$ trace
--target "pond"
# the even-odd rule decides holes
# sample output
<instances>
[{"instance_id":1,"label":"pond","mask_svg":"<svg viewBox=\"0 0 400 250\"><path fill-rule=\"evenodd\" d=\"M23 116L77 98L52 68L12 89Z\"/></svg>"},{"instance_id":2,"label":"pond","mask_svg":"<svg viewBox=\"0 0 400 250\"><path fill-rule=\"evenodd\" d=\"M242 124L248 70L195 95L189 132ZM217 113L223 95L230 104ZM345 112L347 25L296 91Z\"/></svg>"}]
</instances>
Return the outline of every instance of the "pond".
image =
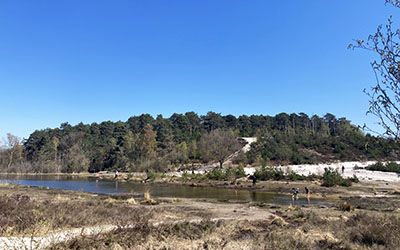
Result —
<instances>
[{"instance_id":1,"label":"pond","mask_svg":"<svg viewBox=\"0 0 400 250\"><path fill-rule=\"evenodd\" d=\"M195 198L198 199L214 199L222 201L257 202L261 202L275 204L288 204L292 203L290 195L279 193L274 193L257 190L240 190L212 187L195 187L183 185L179 185L160 183L143 183L109 180L72 176L29 175L0 175L0 182L5 183L9 183L28 186L43 187L52 189L73 190L100 194L117 195L126 195L141 196L145 191L149 191L153 197ZM314 200L311 204L325 205L330 204L323 200ZM307 204L306 198L300 196L300 198L297 202L298 205Z\"/></svg>"}]
</instances>

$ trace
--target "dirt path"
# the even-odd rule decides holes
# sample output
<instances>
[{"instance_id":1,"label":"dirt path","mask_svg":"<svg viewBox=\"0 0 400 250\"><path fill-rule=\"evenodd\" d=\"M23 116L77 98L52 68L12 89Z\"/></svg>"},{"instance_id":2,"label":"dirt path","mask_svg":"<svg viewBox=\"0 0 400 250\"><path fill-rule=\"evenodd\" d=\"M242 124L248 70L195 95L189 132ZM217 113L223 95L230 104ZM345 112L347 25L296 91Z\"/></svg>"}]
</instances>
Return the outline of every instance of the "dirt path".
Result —
<instances>
[{"instance_id":1,"label":"dirt path","mask_svg":"<svg viewBox=\"0 0 400 250\"><path fill-rule=\"evenodd\" d=\"M30 249L44 249L54 244L67 241L79 236L86 236L95 235L101 233L106 233L113 230L117 228L117 226L109 225L103 225L101 226L87 227L70 229L62 231L52 232L44 236L20 237L0 237L0 249L11 249L15 250Z\"/></svg>"}]
</instances>

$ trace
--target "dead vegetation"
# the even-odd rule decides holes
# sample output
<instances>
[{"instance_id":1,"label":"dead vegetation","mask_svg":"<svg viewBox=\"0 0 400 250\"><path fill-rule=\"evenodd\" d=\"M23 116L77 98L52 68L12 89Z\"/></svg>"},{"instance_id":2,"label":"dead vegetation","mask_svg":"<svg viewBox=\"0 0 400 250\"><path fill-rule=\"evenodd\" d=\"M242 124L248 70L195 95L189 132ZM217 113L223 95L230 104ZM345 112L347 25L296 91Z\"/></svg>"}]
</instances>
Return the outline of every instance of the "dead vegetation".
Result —
<instances>
[{"instance_id":1,"label":"dead vegetation","mask_svg":"<svg viewBox=\"0 0 400 250\"><path fill-rule=\"evenodd\" d=\"M131 200L123 202L111 198L99 197L87 195L81 196L77 194L73 195L65 193L63 195L57 194L52 194L54 191L40 190L35 190L42 194L34 195L33 193L24 195L19 192L0 195L0 236L30 235L42 235L54 230L61 229L110 224L115 225L125 225L143 218L150 217L151 211L145 207L131 206ZM47 192L47 195L43 195L43 192Z\"/></svg>"},{"instance_id":2,"label":"dead vegetation","mask_svg":"<svg viewBox=\"0 0 400 250\"><path fill-rule=\"evenodd\" d=\"M82 237L54 246L50 249L396 249L400 243L400 219L398 215L392 215L362 212L344 212L337 210L327 210L319 214L319 210L308 210L297 208L293 210L278 210L272 217L262 221L242 221L238 220L226 221L215 221L205 220L199 223L184 222L175 224L166 224L159 226L142 225L138 227L126 229L120 229L93 237Z\"/></svg>"},{"instance_id":3,"label":"dead vegetation","mask_svg":"<svg viewBox=\"0 0 400 250\"><path fill-rule=\"evenodd\" d=\"M118 227L106 233L82 236L50 246L50 249L396 249L400 244L400 214L396 211L391 211L376 209L359 209L362 205L357 205L360 201L356 199L349 199L336 207L321 208L317 207L280 206L250 207L246 205L197 202L192 201L190 206L183 202L156 200L158 205L151 204L147 201L155 199L147 192L142 200L124 197L97 196L83 193L8 187L0 187L0 231L2 236L44 234L50 231L71 228L110 224ZM382 200L370 198L370 203L375 204ZM386 202L395 206L389 198Z\"/></svg>"},{"instance_id":4,"label":"dead vegetation","mask_svg":"<svg viewBox=\"0 0 400 250\"><path fill-rule=\"evenodd\" d=\"M359 209L376 211L385 212L391 212L395 211L400 208L400 196L391 196L387 197L351 197L343 198L348 204L355 208Z\"/></svg>"}]
</instances>

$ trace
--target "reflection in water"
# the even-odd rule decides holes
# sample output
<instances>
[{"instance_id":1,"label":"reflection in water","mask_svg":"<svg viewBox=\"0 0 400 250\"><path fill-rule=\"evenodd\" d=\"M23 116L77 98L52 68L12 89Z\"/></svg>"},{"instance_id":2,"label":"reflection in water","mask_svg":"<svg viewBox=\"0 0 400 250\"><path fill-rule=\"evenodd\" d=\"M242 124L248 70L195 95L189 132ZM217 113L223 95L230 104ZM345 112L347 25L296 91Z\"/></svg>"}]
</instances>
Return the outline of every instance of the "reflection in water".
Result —
<instances>
[{"instance_id":1,"label":"reflection in water","mask_svg":"<svg viewBox=\"0 0 400 250\"><path fill-rule=\"evenodd\" d=\"M257 195L256 197L256 192L254 191L252 191L250 192L251 196L251 200L256 201L257 199L256 200Z\"/></svg>"},{"instance_id":2,"label":"reflection in water","mask_svg":"<svg viewBox=\"0 0 400 250\"><path fill-rule=\"evenodd\" d=\"M0 181L13 183L22 185L46 187L55 189L76 190L87 192L106 194L126 194L142 196L145 191L149 190L152 196L157 197L195 198L205 198L221 200L242 201L251 201L272 203L279 204L290 204L291 200L291 196L275 193L271 193L254 190L243 190L208 187L194 187L168 184L127 182L119 182L119 181L89 178L85 178L74 176L14 176L0 175ZM298 201L297 205L307 204L307 198ZM323 201L318 201L319 204L323 203L327 203Z\"/></svg>"}]
</instances>

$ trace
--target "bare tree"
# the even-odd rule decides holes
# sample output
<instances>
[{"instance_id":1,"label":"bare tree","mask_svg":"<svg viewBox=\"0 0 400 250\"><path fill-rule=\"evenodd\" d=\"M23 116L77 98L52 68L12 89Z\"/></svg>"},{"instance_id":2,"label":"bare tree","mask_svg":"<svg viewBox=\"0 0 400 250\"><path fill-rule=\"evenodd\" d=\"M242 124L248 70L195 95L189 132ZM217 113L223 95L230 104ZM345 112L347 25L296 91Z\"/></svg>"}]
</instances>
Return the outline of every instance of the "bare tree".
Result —
<instances>
[{"instance_id":1,"label":"bare tree","mask_svg":"<svg viewBox=\"0 0 400 250\"><path fill-rule=\"evenodd\" d=\"M89 165L89 161L84 151L82 146L84 137L84 133L80 132L73 132L66 136L60 141L60 145L62 152L62 167L61 171L69 173L87 171Z\"/></svg>"},{"instance_id":2,"label":"bare tree","mask_svg":"<svg viewBox=\"0 0 400 250\"><path fill-rule=\"evenodd\" d=\"M229 156L237 151L241 148L241 145L237 139L234 135L232 131L226 131L217 129L210 132L206 134L201 137L199 147L203 160L208 161L218 161L221 167L228 156Z\"/></svg>"},{"instance_id":3,"label":"bare tree","mask_svg":"<svg viewBox=\"0 0 400 250\"><path fill-rule=\"evenodd\" d=\"M14 162L15 163L23 158L22 157L22 150L23 152L21 141L18 137L9 133L7 135L7 140L6 145L8 152L8 161L7 168L10 168Z\"/></svg>"},{"instance_id":4,"label":"bare tree","mask_svg":"<svg viewBox=\"0 0 400 250\"><path fill-rule=\"evenodd\" d=\"M400 140L400 30L394 27L393 18L390 17L386 25L380 25L375 33L369 36L367 40L358 40L353 44L349 45L349 48L358 48L365 49L374 53L378 57L371 64L375 74L376 82L374 86L363 91L370 97L368 114L371 114L377 117L379 121L378 123L384 130L383 135L395 138L396 140ZM400 0L386 0L386 3L394 6L400 9Z\"/></svg>"},{"instance_id":5,"label":"bare tree","mask_svg":"<svg viewBox=\"0 0 400 250\"><path fill-rule=\"evenodd\" d=\"M385 0L387 4L391 4L396 7L400 7L400 1L398 0Z\"/></svg>"}]
</instances>

